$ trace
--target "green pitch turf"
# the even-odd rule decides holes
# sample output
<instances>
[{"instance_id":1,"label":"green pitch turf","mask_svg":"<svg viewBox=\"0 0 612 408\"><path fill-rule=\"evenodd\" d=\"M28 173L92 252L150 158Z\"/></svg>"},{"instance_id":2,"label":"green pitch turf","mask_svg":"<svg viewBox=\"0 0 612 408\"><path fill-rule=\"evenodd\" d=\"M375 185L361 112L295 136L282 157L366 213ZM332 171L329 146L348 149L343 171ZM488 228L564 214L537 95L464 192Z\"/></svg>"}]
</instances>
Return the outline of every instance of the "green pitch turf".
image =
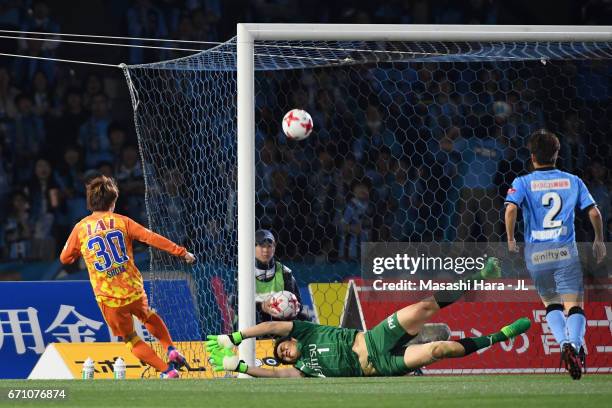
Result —
<instances>
[{"instance_id":1,"label":"green pitch turf","mask_svg":"<svg viewBox=\"0 0 612 408\"><path fill-rule=\"evenodd\" d=\"M447 377L359 378L325 379L239 379L191 380L148 380L42 381L8 380L0 381L0 406L23 407L30 406L59 407L210 407L241 408L262 407L321 408L325 407L368 408L399 407L484 407L503 408L548 407L557 408L566 407L579 408L612 406L612 375L587 375L580 381L572 381L567 375L467 376ZM66 389L67 399L62 401L8 401L6 395L10 388L29 389Z\"/></svg>"}]
</instances>

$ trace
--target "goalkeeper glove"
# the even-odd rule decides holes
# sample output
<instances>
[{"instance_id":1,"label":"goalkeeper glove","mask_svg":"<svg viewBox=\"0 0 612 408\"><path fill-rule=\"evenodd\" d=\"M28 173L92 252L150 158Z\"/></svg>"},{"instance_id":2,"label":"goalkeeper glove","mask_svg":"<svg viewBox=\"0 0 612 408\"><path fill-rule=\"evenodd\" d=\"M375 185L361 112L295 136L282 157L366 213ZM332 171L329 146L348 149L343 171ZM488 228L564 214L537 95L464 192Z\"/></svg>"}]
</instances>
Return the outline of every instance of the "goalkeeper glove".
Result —
<instances>
[{"instance_id":1,"label":"goalkeeper glove","mask_svg":"<svg viewBox=\"0 0 612 408\"><path fill-rule=\"evenodd\" d=\"M212 350L218 348L226 348L234 346L238 346L243 340L241 333L239 332L234 332L229 335L207 335L207 350L211 351Z\"/></svg>"},{"instance_id":2,"label":"goalkeeper glove","mask_svg":"<svg viewBox=\"0 0 612 408\"><path fill-rule=\"evenodd\" d=\"M242 373L246 373L248 370L248 365L242 360L240 360L238 356L234 354L231 348L223 348L221 349L217 349L212 352L210 358L211 365L213 366L214 371L232 371Z\"/></svg>"}]
</instances>

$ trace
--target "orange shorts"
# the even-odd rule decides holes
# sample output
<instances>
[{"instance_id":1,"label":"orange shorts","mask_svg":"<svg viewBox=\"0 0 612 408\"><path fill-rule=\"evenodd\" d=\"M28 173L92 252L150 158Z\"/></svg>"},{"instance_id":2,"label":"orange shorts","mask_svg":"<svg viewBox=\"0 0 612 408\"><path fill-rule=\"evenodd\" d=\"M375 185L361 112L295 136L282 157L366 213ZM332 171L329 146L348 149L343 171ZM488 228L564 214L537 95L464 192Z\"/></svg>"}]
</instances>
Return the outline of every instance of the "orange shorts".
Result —
<instances>
[{"instance_id":1,"label":"orange shorts","mask_svg":"<svg viewBox=\"0 0 612 408\"><path fill-rule=\"evenodd\" d=\"M102 312L104 318L114 335L122 337L124 339L135 331L132 316L135 316L144 324L154 312L153 310L149 308L148 301L146 296L142 296L141 298L127 305L118 307L112 307L99 303L99 306Z\"/></svg>"}]
</instances>

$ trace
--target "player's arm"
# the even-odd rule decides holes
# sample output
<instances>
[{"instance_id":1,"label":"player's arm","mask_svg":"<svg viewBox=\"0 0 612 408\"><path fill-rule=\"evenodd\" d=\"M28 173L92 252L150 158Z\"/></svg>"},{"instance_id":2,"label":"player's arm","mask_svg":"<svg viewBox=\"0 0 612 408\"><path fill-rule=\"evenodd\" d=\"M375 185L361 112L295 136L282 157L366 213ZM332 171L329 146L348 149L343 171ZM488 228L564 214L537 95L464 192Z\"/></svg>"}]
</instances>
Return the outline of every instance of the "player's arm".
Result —
<instances>
[{"instance_id":1,"label":"player's arm","mask_svg":"<svg viewBox=\"0 0 612 408\"><path fill-rule=\"evenodd\" d=\"M233 352L231 348L211 348L207 345L207 349L210 354L210 361L213 367L214 371L231 371L250 375L251 376L261 378L291 378L304 377L304 374L300 371L293 367L278 369L267 369L259 367L250 367Z\"/></svg>"},{"instance_id":2,"label":"player's arm","mask_svg":"<svg viewBox=\"0 0 612 408\"><path fill-rule=\"evenodd\" d=\"M508 189L505 200L505 217L504 215L507 241L509 251L514 252L518 252L518 247L514 238L518 209L525 198L525 190L521 178L517 178L513 182L510 188Z\"/></svg>"},{"instance_id":3,"label":"player's arm","mask_svg":"<svg viewBox=\"0 0 612 408\"><path fill-rule=\"evenodd\" d=\"M67 241L66 242L60 255L60 262L63 264L72 264L81 256L78 235L77 227L74 227Z\"/></svg>"},{"instance_id":4,"label":"player's arm","mask_svg":"<svg viewBox=\"0 0 612 408\"><path fill-rule=\"evenodd\" d=\"M287 368L267 369L259 367L248 367L246 373L251 376L261 378L293 378L304 377L304 374L296 368L292 367Z\"/></svg>"},{"instance_id":5,"label":"player's arm","mask_svg":"<svg viewBox=\"0 0 612 408\"><path fill-rule=\"evenodd\" d=\"M508 249L512 252L517 252L518 248L514 237L516 221L517 219L518 209L517 205L513 203L507 202L505 210L505 223L506 233L508 245Z\"/></svg>"},{"instance_id":6,"label":"player's arm","mask_svg":"<svg viewBox=\"0 0 612 408\"><path fill-rule=\"evenodd\" d=\"M593 245L593 252L597 262L600 263L606 255L606 249L603 236L603 223L601 214L597 206L595 201L582 180L578 178L578 186L579 208L584 211L588 211L588 216L594 230L595 235Z\"/></svg>"},{"instance_id":7,"label":"player's arm","mask_svg":"<svg viewBox=\"0 0 612 408\"><path fill-rule=\"evenodd\" d=\"M293 322L287 321L271 321L267 322L263 322L240 331L234 332L228 335L207 335L207 348L227 348L237 346L245 339L272 335L280 337L289 335L293 328Z\"/></svg>"},{"instance_id":8,"label":"player's arm","mask_svg":"<svg viewBox=\"0 0 612 408\"><path fill-rule=\"evenodd\" d=\"M269 322L264 322L248 328L241 331L242 337L243 339L252 338L270 335L276 336L280 336L280 337L289 335L293 328L293 322L281 321L271 321Z\"/></svg>"},{"instance_id":9,"label":"player's arm","mask_svg":"<svg viewBox=\"0 0 612 408\"><path fill-rule=\"evenodd\" d=\"M606 255L606 248L604 243L603 234L603 223L601 214L597 206L591 206L588 211L588 215L594 231L595 235L593 246L594 255L598 263L600 263Z\"/></svg>"},{"instance_id":10,"label":"player's arm","mask_svg":"<svg viewBox=\"0 0 612 408\"><path fill-rule=\"evenodd\" d=\"M148 229L136 222L126 217L127 223L128 235L132 238L169 253L172 255L183 258L188 263L193 263L195 259L194 255L189 252L183 247L176 244L170 240Z\"/></svg>"}]
</instances>

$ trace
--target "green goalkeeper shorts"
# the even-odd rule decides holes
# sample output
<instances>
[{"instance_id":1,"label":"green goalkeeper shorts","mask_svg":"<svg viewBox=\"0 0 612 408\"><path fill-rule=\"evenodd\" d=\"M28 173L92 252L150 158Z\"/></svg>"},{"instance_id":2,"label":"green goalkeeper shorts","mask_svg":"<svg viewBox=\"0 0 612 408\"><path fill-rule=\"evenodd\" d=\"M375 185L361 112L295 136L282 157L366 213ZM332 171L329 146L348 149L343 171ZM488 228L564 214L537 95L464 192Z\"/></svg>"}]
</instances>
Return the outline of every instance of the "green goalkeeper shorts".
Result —
<instances>
[{"instance_id":1,"label":"green goalkeeper shorts","mask_svg":"<svg viewBox=\"0 0 612 408\"><path fill-rule=\"evenodd\" d=\"M402 376L414 370L407 367L404 362L404 346L413 336L408 335L400 325L397 318L397 312L385 319L371 330L365 332L365 339L368 352L368 360L374 366L379 376Z\"/></svg>"}]
</instances>

